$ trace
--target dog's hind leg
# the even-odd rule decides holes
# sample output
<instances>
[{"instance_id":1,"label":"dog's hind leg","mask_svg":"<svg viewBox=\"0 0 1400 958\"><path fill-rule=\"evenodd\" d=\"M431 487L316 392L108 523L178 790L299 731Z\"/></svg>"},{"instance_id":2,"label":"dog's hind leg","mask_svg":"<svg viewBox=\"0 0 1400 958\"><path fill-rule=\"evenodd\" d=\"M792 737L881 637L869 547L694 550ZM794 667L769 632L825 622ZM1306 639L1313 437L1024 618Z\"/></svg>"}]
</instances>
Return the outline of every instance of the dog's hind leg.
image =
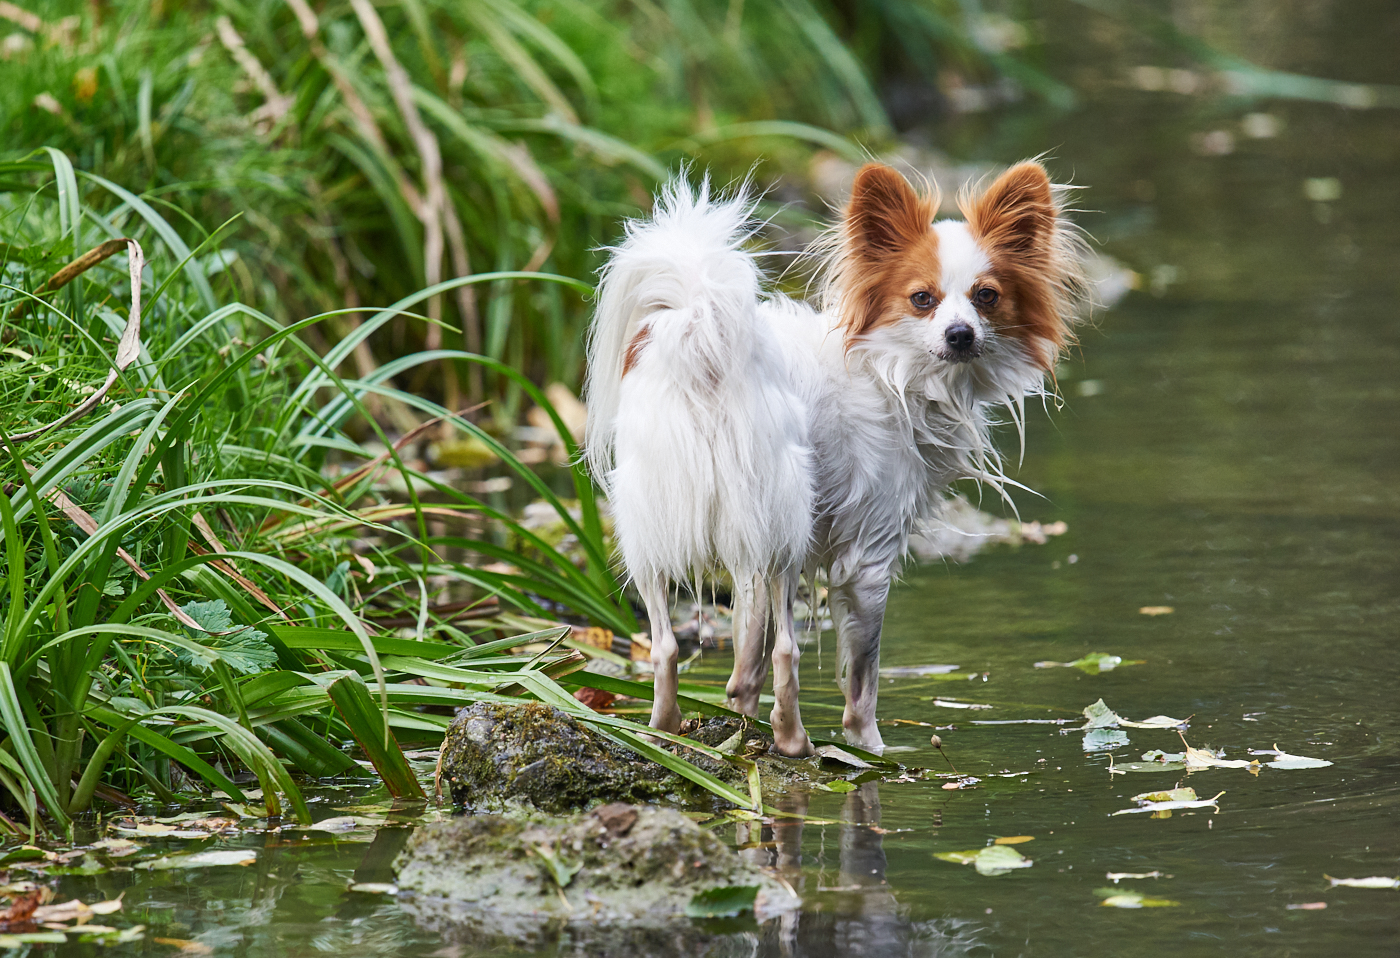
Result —
<instances>
[{"instance_id":1,"label":"dog's hind leg","mask_svg":"<svg viewBox=\"0 0 1400 958\"><path fill-rule=\"evenodd\" d=\"M734 597L733 636L735 659L733 671L726 688L729 707L744 715L754 716L758 714L760 695L768 672L768 659L772 645L772 620L768 613L768 592L764 578L760 575L745 576L736 574L734 578Z\"/></svg>"},{"instance_id":2,"label":"dog's hind leg","mask_svg":"<svg viewBox=\"0 0 1400 958\"><path fill-rule=\"evenodd\" d=\"M891 578L884 567L865 566L856 570L853 576L829 588L829 602L838 632L838 679L846 700L842 722L848 743L879 753L884 747L876 719L880 643L883 618Z\"/></svg>"},{"instance_id":3,"label":"dog's hind leg","mask_svg":"<svg viewBox=\"0 0 1400 958\"><path fill-rule=\"evenodd\" d=\"M678 670L678 646L671 626L666 577L658 575L644 582L640 580L637 585L646 607L652 633L651 659L654 675L654 697L650 726L662 731L674 733L680 729L681 715L677 702Z\"/></svg>"},{"instance_id":4,"label":"dog's hind leg","mask_svg":"<svg viewBox=\"0 0 1400 958\"><path fill-rule=\"evenodd\" d=\"M773 660L775 704L770 717L777 752L787 756L801 757L813 754L814 750L800 718L798 669L799 655L793 619L793 604L796 587L796 571L769 578L770 612L774 635Z\"/></svg>"}]
</instances>

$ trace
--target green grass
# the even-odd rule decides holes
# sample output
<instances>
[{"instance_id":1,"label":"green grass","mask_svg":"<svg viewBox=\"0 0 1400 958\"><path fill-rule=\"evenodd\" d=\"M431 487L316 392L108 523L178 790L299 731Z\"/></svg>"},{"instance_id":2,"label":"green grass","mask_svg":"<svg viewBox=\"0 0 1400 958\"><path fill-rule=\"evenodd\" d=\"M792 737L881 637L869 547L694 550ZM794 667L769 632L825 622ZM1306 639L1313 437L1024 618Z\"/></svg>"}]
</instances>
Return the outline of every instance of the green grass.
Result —
<instances>
[{"instance_id":1,"label":"green grass","mask_svg":"<svg viewBox=\"0 0 1400 958\"><path fill-rule=\"evenodd\" d=\"M321 358L302 337L326 315L284 325L236 300L216 242L188 250L157 210L99 178L76 173L61 152L0 166L0 356L0 452L6 460L0 506L0 719L0 829L66 828L102 798L175 800L214 790L242 802L237 770L257 777L269 813L306 820L299 782L369 774L340 743L354 743L395 798L424 797L400 744L435 744L458 706L526 697L561 707L613 738L743 806L759 802L640 738L641 726L588 710L559 682L586 664L559 628L522 636L521 615L554 618L540 603L626 634L638 627L610 569L596 503L579 465L568 469L574 499L566 501L492 435L435 404L387 385L387 376L443 355L407 355L375 382L343 377L336 371L355 346L352 337ZM376 392L488 444L580 542L579 557L567 557L511 516L413 467L382 434L386 451L371 457L342 428L354 417L378 430L362 404ZM451 358L492 370L548 409L544 396L521 374L490 359L454 351ZM409 313L431 289L367 317L358 335ZM364 464L327 479L322 464L330 453ZM464 594L480 601L466 619L446 601ZM521 274L519 283L578 284L545 274ZM520 571L488 571L480 565L511 557ZM395 495L383 481L396 471L408 496ZM528 657L510 651L536 641L549 645ZM503 547L527 541L529 559Z\"/></svg>"}]
</instances>

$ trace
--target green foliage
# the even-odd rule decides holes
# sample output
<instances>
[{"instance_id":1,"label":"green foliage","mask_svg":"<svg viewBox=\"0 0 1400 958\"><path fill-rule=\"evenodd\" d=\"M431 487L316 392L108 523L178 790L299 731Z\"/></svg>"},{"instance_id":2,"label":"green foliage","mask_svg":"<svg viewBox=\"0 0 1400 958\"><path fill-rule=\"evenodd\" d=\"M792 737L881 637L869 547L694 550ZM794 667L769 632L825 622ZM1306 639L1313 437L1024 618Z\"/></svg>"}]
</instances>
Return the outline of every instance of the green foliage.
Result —
<instances>
[{"instance_id":1,"label":"green foliage","mask_svg":"<svg viewBox=\"0 0 1400 958\"><path fill-rule=\"evenodd\" d=\"M357 342L434 293L426 289L371 317L323 358L300 337L327 319L321 315L286 325L237 301L213 240L189 247L152 205L110 182L76 173L61 152L0 166L0 269L14 281L0 287L0 443L4 484L0 497L0 791L0 829L16 819L65 829L107 789L168 801L210 788L244 802L231 771L245 769L259 780L268 814L307 820L300 782L365 772L343 746L356 743L395 796L422 795L400 743L436 744L454 708L506 695L546 701L729 799L752 807L760 803L643 738L634 722L595 714L557 683L585 661L560 643L561 630L523 636L507 611L543 615L542 601L577 618L630 634L638 626L609 565L593 490L578 464L548 483L491 433L435 403L389 385L394 374L448 355L506 379L553 416L572 460L578 460L567 431L534 383L499 361L457 350L406 356L375 377L347 378L339 372ZM346 434L348 424L379 430L363 405L371 395L392 399L476 438L560 516L576 547L567 557L508 514L418 469L380 432L384 452L369 454ZM480 568L506 556L503 541L529 541L532 555L513 573ZM331 452L356 466L331 479L321 468ZM102 255L72 257L97 239L118 238ZM522 282L581 285L545 274L512 274ZM455 615L461 597L487 605L467 620ZM520 657L512 647L548 640L543 653ZM103 401L80 413L106 379L113 383ZM489 273L440 285L491 282ZM375 623L414 622L394 633Z\"/></svg>"}]
</instances>

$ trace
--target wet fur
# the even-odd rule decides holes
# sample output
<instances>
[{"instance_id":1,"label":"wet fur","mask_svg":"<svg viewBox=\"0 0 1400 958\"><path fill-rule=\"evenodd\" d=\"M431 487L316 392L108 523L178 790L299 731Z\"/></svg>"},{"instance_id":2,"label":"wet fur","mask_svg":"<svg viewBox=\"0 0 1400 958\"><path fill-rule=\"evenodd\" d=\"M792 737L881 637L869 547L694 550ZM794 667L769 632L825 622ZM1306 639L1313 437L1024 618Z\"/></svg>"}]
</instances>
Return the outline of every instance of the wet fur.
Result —
<instances>
[{"instance_id":1,"label":"wet fur","mask_svg":"<svg viewBox=\"0 0 1400 958\"><path fill-rule=\"evenodd\" d=\"M934 221L938 198L914 190L896 170L874 163L861 169L839 223L826 243L821 312L781 295L760 299L764 277L741 245L749 237L752 202L744 194L720 200L673 183L651 220L634 223L604 272L590 348L588 456L612 499L623 559L649 607L657 685L653 725L668 729L680 720L675 704L674 642L664 601L667 582L722 566L736 581L736 664L727 692L735 709L755 714L771 648L775 669L774 739L788 755L811 750L797 707L797 652L790 614L796 569L825 568L838 638L838 676L847 700L842 722L849 742L876 750L883 747L875 716L880 635L885 603L915 523L934 512L950 482L970 476L1000 487L1006 481L989 438L989 409L1004 405L1021 427L1025 396L1038 394L1068 340L1081 284L1082 239L1063 216L1062 194L1038 163L1026 162L959 200L966 221ZM948 337L955 324L972 330L972 346L956 351ZM984 288L997 293L991 305L977 298ZM916 307L913 295L928 294L931 306Z\"/></svg>"}]
</instances>

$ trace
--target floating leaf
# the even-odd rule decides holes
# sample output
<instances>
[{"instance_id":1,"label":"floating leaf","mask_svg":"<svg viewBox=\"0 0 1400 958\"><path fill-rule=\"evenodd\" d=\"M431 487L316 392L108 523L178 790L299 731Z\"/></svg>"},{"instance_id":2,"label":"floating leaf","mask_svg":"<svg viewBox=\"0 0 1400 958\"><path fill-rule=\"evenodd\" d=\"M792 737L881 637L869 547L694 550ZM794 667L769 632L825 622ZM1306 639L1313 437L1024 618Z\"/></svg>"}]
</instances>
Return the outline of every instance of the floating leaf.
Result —
<instances>
[{"instance_id":1,"label":"floating leaf","mask_svg":"<svg viewBox=\"0 0 1400 958\"><path fill-rule=\"evenodd\" d=\"M1102 698L1084 708L1083 713L1086 719L1086 724L1082 726L1084 730L1113 727L1119 723L1120 719L1106 704Z\"/></svg>"},{"instance_id":2,"label":"floating leaf","mask_svg":"<svg viewBox=\"0 0 1400 958\"><path fill-rule=\"evenodd\" d=\"M63 943L68 940L63 932L53 931L47 932L34 932L18 934L0 934L0 949L16 949L26 944Z\"/></svg>"},{"instance_id":3,"label":"floating leaf","mask_svg":"<svg viewBox=\"0 0 1400 958\"><path fill-rule=\"evenodd\" d=\"M1189 787L1174 788L1174 789L1149 792L1132 796L1132 801L1147 802L1157 802L1198 801L1198 796L1194 789Z\"/></svg>"},{"instance_id":4,"label":"floating leaf","mask_svg":"<svg viewBox=\"0 0 1400 958\"><path fill-rule=\"evenodd\" d=\"M1144 606L1139 609L1140 614L1151 616L1157 616L1171 614L1174 612L1174 607L1168 606Z\"/></svg>"},{"instance_id":5,"label":"floating leaf","mask_svg":"<svg viewBox=\"0 0 1400 958\"><path fill-rule=\"evenodd\" d=\"M350 885L348 891L369 894L383 894L394 895L399 891L396 885L389 883L357 883Z\"/></svg>"},{"instance_id":6,"label":"floating leaf","mask_svg":"<svg viewBox=\"0 0 1400 958\"><path fill-rule=\"evenodd\" d=\"M693 918L705 918L734 917L744 912L753 910L760 888L757 884L744 886L724 886L708 889L693 896L686 907L686 915Z\"/></svg>"},{"instance_id":7,"label":"floating leaf","mask_svg":"<svg viewBox=\"0 0 1400 958\"><path fill-rule=\"evenodd\" d=\"M255 862L258 854L257 849L230 849L228 850L209 850L189 854L163 857L152 861L139 863L138 867L155 870L234 865L247 866Z\"/></svg>"},{"instance_id":8,"label":"floating leaf","mask_svg":"<svg viewBox=\"0 0 1400 958\"><path fill-rule=\"evenodd\" d=\"M1158 728L1178 728L1186 726L1188 720L1178 719L1162 715L1155 715L1139 722L1125 719L1120 717L1119 724L1126 727L1147 729Z\"/></svg>"},{"instance_id":9,"label":"floating leaf","mask_svg":"<svg viewBox=\"0 0 1400 958\"><path fill-rule=\"evenodd\" d=\"M1278 749L1276 742L1274 748L1266 750L1250 750L1251 755L1272 755L1276 758L1266 764L1270 767L1282 769L1294 769L1317 768L1330 766L1334 763L1330 761L1288 754Z\"/></svg>"},{"instance_id":10,"label":"floating leaf","mask_svg":"<svg viewBox=\"0 0 1400 958\"><path fill-rule=\"evenodd\" d=\"M832 762L859 769L869 769L873 767L862 759L834 745L823 745L816 748L816 754L825 762Z\"/></svg>"},{"instance_id":11,"label":"floating leaf","mask_svg":"<svg viewBox=\"0 0 1400 958\"><path fill-rule=\"evenodd\" d=\"M1102 896L1101 906L1132 909L1179 906L1179 902L1167 899L1151 897L1135 892L1125 892L1112 889L1099 889L1095 892Z\"/></svg>"},{"instance_id":12,"label":"floating leaf","mask_svg":"<svg viewBox=\"0 0 1400 958\"><path fill-rule=\"evenodd\" d=\"M1013 870L1031 867L1034 861L1023 856L1007 845L995 845L968 851L935 853L934 857L958 864L973 864L978 873L987 876L994 876L1004 874Z\"/></svg>"},{"instance_id":13,"label":"floating leaf","mask_svg":"<svg viewBox=\"0 0 1400 958\"><path fill-rule=\"evenodd\" d=\"M956 665L922 665L918 666L887 667L879 670L880 676L885 678L906 677L921 677L931 675L940 675L957 671L960 667Z\"/></svg>"},{"instance_id":14,"label":"floating leaf","mask_svg":"<svg viewBox=\"0 0 1400 958\"><path fill-rule=\"evenodd\" d=\"M1122 880L1153 879L1163 877L1172 877L1159 871L1155 871L1144 873L1130 873L1108 872L1105 877L1116 884Z\"/></svg>"},{"instance_id":15,"label":"floating leaf","mask_svg":"<svg viewBox=\"0 0 1400 958\"><path fill-rule=\"evenodd\" d=\"M1331 887L1350 887L1372 889L1400 889L1400 878L1380 877L1354 878L1334 878L1330 876L1323 875L1329 881Z\"/></svg>"},{"instance_id":16,"label":"floating leaf","mask_svg":"<svg viewBox=\"0 0 1400 958\"><path fill-rule=\"evenodd\" d=\"M1089 674L1097 674L1110 671L1120 666L1127 665L1145 664L1145 660L1126 660L1119 656L1105 653L1093 652L1071 662L1045 661L1039 661L1033 664L1035 668L1049 668L1056 667L1077 668Z\"/></svg>"},{"instance_id":17,"label":"floating leaf","mask_svg":"<svg viewBox=\"0 0 1400 958\"><path fill-rule=\"evenodd\" d=\"M1185 762L1127 762L1112 764L1109 769L1110 773L1141 773L1148 772L1181 771L1186 769Z\"/></svg>"},{"instance_id":18,"label":"floating leaf","mask_svg":"<svg viewBox=\"0 0 1400 958\"><path fill-rule=\"evenodd\" d=\"M1025 843L1034 840L1034 836L1009 836L995 838L994 845L1011 845Z\"/></svg>"},{"instance_id":19,"label":"floating leaf","mask_svg":"<svg viewBox=\"0 0 1400 958\"><path fill-rule=\"evenodd\" d=\"M1327 902L1307 902L1305 903L1290 903L1285 906L1286 910L1323 910L1327 908Z\"/></svg>"},{"instance_id":20,"label":"floating leaf","mask_svg":"<svg viewBox=\"0 0 1400 958\"><path fill-rule=\"evenodd\" d=\"M992 709L993 705L978 703L967 703L939 697L926 698L926 697L921 700L930 701L933 706L938 707L956 709L983 710Z\"/></svg>"},{"instance_id":21,"label":"floating leaf","mask_svg":"<svg viewBox=\"0 0 1400 958\"><path fill-rule=\"evenodd\" d=\"M829 792L840 793L847 793L856 790L858 786L849 781L843 780L838 780L828 783L816 783L816 788Z\"/></svg>"},{"instance_id":22,"label":"floating leaf","mask_svg":"<svg viewBox=\"0 0 1400 958\"><path fill-rule=\"evenodd\" d=\"M1096 728L1085 732L1082 745L1085 752L1110 750L1126 746L1130 743L1127 733L1117 729L1107 728Z\"/></svg>"},{"instance_id":23,"label":"floating leaf","mask_svg":"<svg viewBox=\"0 0 1400 958\"><path fill-rule=\"evenodd\" d=\"M1172 792L1145 793L1141 796L1135 796L1134 799L1143 803L1141 807L1121 810L1111 813L1110 817L1127 814L1150 812L1156 817L1157 813L1175 810L1208 807L1214 808L1218 811L1218 800L1224 791L1207 800L1198 800L1192 788L1170 790ZM1146 795L1189 794L1189 798L1160 801L1147 800Z\"/></svg>"},{"instance_id":24,"label":"floating leaf","mask_svg":"<svg viewBox=\"0 0 1400 958\"><path fill-rule=\"evenodd\" d=\"M307 830L314 830L332 833L344 833L366 828L376 828L384 824L387 820L382 816L342 816L325 819L303 827Z\"/></svg>"}]
</instances>

